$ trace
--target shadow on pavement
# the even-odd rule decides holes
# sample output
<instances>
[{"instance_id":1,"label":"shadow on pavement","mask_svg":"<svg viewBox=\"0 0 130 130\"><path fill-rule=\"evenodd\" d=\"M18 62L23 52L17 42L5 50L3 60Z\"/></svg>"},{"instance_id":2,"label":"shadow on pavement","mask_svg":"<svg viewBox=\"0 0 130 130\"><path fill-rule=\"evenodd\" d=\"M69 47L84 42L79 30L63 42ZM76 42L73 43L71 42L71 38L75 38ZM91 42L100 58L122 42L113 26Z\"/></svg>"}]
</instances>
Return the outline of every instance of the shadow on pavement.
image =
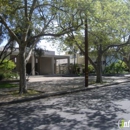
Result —
<instances>
[{"instance_id":1,"label":"shadow on pavement","mask_svg":"<svg viewBox=\"0 0 130 130\"><path fill-rule=\"evenodd\" d=\"M73 78L73 79L56 80L52 80L40 82L34 82L28 83L28 88L33 88L33 89L46 92L46 91L49 92L60 91L58 90L62 91L61 90L65 91L63 90L68 90L73 88L77 88L84 87L84 79L77 79Z\"/></svg>"},{"instance_id":2,"label":"shadow on pavement","mask_svg":"<svg viewBox=\"0 0 130 130\"><path fill-rule=\"evenodd\" d=\"M130 89L128 85L122 84L122 86L109 88L101 88L97 90L94 90L85 92L81 92L74 94L70 94L65 96L45 99L24 103L19 104L15 104L8 106L4 106L0 108L0 130L116 130L118 129L117 124L118 120L120 119L118 114L129 114L129 112L127 108L123 108L122 109L121 104L117 104L116 102L126 100L130 103Z\"/></svg>"}]
</instances>

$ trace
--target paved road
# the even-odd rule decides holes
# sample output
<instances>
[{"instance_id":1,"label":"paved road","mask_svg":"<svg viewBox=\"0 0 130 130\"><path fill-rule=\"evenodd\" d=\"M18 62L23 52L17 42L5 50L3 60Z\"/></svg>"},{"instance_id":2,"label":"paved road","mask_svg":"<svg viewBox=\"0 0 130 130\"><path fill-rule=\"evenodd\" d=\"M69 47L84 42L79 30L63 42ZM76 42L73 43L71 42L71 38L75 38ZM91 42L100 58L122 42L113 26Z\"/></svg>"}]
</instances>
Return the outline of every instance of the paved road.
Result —
<instances>
[{"instance_id":1,"label":"paved road","mask_svg":"<svg viewBox=\"0 0 130 130\"><path fill-rule=\"evenodd\" d=\"M65 95L61 97L54 97L43 99L33 101L19 104L14 104L6 106L1 106L0 109L0 130L118 130L118 126L117 123L120 119L124 118L126 122L127 121L130 120L130 83L122 83L122 84L105 88L101 88L96 90L89 91L76 93L74 94ZM130 130L130 126L129 128L123 128L123 130Z\"/></svg>"}]
</instances>

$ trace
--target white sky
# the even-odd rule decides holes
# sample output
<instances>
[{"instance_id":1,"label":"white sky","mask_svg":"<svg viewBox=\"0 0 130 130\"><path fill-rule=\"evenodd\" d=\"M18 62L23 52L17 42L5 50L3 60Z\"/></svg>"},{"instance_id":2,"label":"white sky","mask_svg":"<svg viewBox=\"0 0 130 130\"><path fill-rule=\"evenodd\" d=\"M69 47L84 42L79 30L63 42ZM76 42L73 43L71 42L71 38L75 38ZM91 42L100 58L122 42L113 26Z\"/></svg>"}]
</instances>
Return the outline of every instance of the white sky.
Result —
<instances>
[{"instance_id":1,"label":"white sky","mask_svg":"<svg viewBox=\"0 0 130 130\"><path fill-rule=\"evenodd\" d=\"M38 47L40 47L46 50L51 51L55 51L55 54L58 55L64 55L66 53L64 52L59 52L57 51L57 47L52 45L52 42L48 42L44 40L40 40L42 41L38 44ZM0 46L4 46L5 45L7 41L5 40Z\"/></svg>"},{"instance_id":2,"label":"white sky","mask_svg":"<svg viewBox=\"0 0 130 130\"><path fill-rule=\"evenodd\" d=\"M64 52L58 52L56 45L54 46L53 47L52 42L48 42L45 40L41 40L41 42L37 45L40 47L47 50L51 51L55 51L55 54L58 55L64 55L66 53Z\"/></svg>"}]
</instances>

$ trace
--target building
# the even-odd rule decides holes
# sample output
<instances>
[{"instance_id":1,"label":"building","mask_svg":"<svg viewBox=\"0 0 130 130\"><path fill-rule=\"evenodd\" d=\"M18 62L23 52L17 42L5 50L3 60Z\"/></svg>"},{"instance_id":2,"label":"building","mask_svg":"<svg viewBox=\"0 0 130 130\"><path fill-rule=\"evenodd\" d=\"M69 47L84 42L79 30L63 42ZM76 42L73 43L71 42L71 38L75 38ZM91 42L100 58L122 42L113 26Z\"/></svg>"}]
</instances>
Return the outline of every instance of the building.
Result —
<instances>
[{"instance_id":1,"label":"building","mask_svg":"<svg viewBox=\"0 0 130 130\"><path fill-rule=\"evenodd\" d=\"M52 75L57 74L57 60L62 59L66 59L67 62L66 63L68 67L70 63L70 58L69 56L61 55L55 55L55 52L53 51L49 51L45 50L44 53L45 54L40 57L36 56L35 55L33 51L31 55L31 56L26 66L26 73L30 75ZM7 57L12 60L16 63L16 69L19 73L19 60L20 60L18 56L19 52L19 51L17 48L16 51L15 51L9 56ZM3 49L3 48L1 46L0 51L1 53ZM69 70L67 70L66 73L69 73Z\"/></svg>"},{"instance_id":2,"label":"building","mask_svg":"<svg viewBox=\"0 0 130 130\"><path fill-rule=\"evenodd\" d=\"M71 55L70 55L66 53L66 55L70 57L70 65L74 65L74 64L78 65L77 68L79 68L81 74L82 73L83 73L84 68L85 60L84 56L81 55L77 53L75 56ZM59 59L61 60L57 60L57 72L58 74L62 74L66 73L67 69L68 69L68 65L67 64L66 65L67 61L66 59ZM74 72L70 72L74 69L72 69L72 66L70 66L69 69L70 74Z\"/></svg>"},{"instance_id":3,"label":"building","mask_svg":"<svg viewBox=\"0 0 130 130\"><path fill-rule=\"evenodd\" d=\"M80 65L85 64L85 60L84 56L79 54L78 52L75 56L75 57L72 55L70 55L66 53L65 55L70 57L70 64L75 64L73 63L78 64ZM58 60L57 62L58 66L60 64L64 64L68 61L65 59L60 59L62 60Z\"/></svg>"}]
</instances>

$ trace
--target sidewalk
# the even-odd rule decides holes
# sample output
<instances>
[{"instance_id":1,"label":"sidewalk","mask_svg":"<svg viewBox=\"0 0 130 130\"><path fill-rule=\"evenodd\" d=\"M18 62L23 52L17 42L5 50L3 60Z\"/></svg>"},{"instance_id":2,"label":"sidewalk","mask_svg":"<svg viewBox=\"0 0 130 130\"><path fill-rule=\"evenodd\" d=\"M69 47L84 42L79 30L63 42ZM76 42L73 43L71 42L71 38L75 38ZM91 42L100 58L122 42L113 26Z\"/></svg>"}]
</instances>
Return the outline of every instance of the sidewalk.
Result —
<instances>
[{"instance_id":1,"label":"sidewalk","mask_svg":"<svg viewBox=\"0 0 130 130\"><path fill-rule=\"evenodd\" d=\"M13 96L6 93L9 91L16 90L19 88L15 88L8 90L10 89L4 89L0 90L0 105L16 103L28 101L34 100L42 98L45 98L51 96L56 96L70 93L82 91L85 91L93 89L97 89L97 88L109 86L118 84L126 82L130 82L130 75L124 75L126 76L121 76L103 77L103 81L107 83L99 84L94 84L90 85L86 88L85 86L84 88L84 77L51 77L35 76L31 76L28 83L28 89L33 89L41 92L40 94L29 96ZM95 76L90 76L89 79L89 81L95 81Z\"/></svg>"}]
</instances>

